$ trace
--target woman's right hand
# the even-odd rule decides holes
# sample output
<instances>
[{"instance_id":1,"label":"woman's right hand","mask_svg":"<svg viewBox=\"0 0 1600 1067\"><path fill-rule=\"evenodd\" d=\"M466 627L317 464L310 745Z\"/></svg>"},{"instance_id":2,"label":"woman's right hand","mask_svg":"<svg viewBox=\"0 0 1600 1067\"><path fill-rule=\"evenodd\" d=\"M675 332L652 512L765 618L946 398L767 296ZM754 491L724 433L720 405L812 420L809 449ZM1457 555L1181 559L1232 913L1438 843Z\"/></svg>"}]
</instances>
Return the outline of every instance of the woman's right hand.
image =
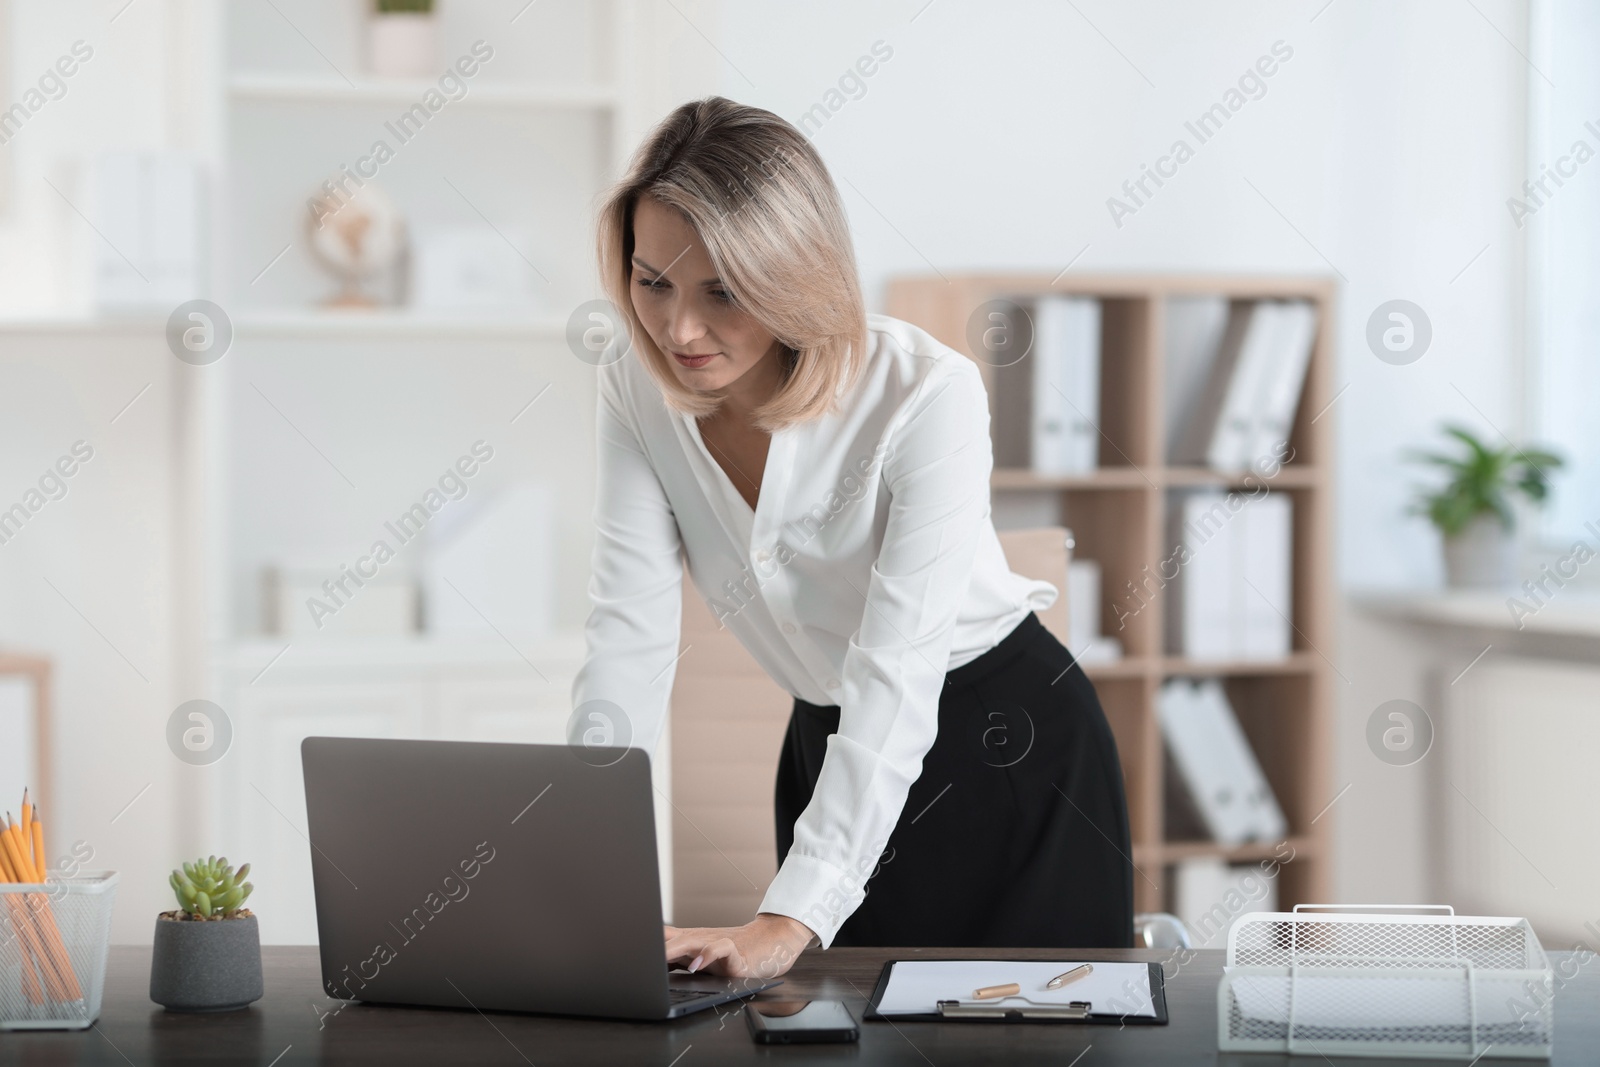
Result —
<instances>
[{"instance_id":1,"label":"woman's right hand","mask_svg":"<svg viewBox=\"0 0 1600 1067\"><path fill-rule=\"evenodd\" d=\"M691 928L663 927L668 966L680 963L692 972L703 972L730 977L770 979L787 972L800 954L815 938L814 933L799 921L783 915L762 913L745 926L718 928Z\"/></svg>"}]
</instances>

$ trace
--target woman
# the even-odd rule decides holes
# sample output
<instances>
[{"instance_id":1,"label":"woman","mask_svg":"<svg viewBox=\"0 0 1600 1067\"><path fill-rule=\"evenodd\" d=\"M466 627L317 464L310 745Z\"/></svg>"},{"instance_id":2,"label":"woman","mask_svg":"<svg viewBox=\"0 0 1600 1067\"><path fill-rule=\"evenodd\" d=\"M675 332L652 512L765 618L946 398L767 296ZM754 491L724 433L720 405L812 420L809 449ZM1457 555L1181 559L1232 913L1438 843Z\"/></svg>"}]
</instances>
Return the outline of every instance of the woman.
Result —
<instances>
[{"instance_id":1,"label":"woman","mask_svg":"<svg viewBox=\"0 0 1600 1067\"><path fill-rule=\"evenodd\" d=\"M1055 587L1009 571L990 518L991 447L986 393L975 363L905 322L865 313L844 211L822 160L795 127L766 111L711 97L676 109L647 139L599 212L598 247L604 287L631 329L632 352L607 351L599 369L599 481L587 658L574 683L574 742L588 727L587 709L608 706L633 744L654 750L678 658L684 552L696 589L772 678L796 698L777 773L775 805L780 867L754 919L737 928L665 928L667 960L725 975L781 974L807 945L1120 947L1131 944L1132 880L1126 805L1115 743L1091 684L1033 612L1054 602Z\"/></svg>"}]
</instances>

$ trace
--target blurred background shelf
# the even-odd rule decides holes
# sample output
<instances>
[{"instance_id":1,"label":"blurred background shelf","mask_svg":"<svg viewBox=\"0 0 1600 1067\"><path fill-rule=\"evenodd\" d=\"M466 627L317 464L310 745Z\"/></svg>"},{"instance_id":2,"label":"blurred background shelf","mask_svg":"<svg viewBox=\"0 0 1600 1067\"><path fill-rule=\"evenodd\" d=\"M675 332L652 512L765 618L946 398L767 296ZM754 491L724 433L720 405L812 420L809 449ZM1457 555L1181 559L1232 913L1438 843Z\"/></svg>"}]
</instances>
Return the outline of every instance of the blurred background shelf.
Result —
<instances>
[{"instance_id":1,"label":"blurred background shelf","mask_svg":"<svg viewBox=\"0 0 1600 1067\"><path fill-rule=\"evenodd\" d=\"M419 102L429 91L440 92L437 81L414 79L358 80L351 83L332 78L256 74L236 76L228 82L228 93L237 100L267 101L345 105L393 104L405 107ZM447 96L447 107L470 106L606 109L618 107L622 97L614 86L552 83L548 85L489 83L468 80L466 93L458 98Z\"/></svg>"},{"instance_id":2,"label":"blurred background shelf","mask_svg":"<svg viewBox=\"0 0 1600 1067\"><path fill-rule=\"evenodd\" d=\"M531 661L557 663L582 660L584 640L581 630L569 629L548 635L527 647L515 647L496 637L432 637L421 635L402 637L349 637L334 641L296 641L286 638L253 638L232 642L218 659L220 665L249 679L269 677L273 672L294 673L305 670L344 669L352 666L382 668L453 666L513 666Z\"/></svg>"},{"instance_id":3,"label":"blurred background shelf","mask_svg":"<svg viewBox=\"0 0 1600 1067\"><path fill-rule=\"evenodd\" d=\"M1288 837L1278 842L1254 842L1238 846L1220 847L1209 841L1170 841L1164 843L1151 850L1161 863L1175 863L1197 858L1218 857L1229 863L1253 863L1269 859L1292 856L1294 861L1307 860L1315 855L1320 843L1316 837L1302 835Z\"/></svg>"},{"instance_id":4,"label":"blurred background shelf","mask_svg":"<svg viewBox=\"0 0 1600 1067\"><path fill-rule=\"evenodd\" d=\"M1262 660L1233 660L1213 661L1179 657L1165 657L1161 662L1161 673L1165 676L1206 677L1271 675L1309 673L1323 665L1320 655L1314 651L1297 651L1282 659Z\"/></svg>"},{"instance_id":5,"label":"blurred background shelf","mask_svg":"<svg viewBox=\"0 0 1600 1067\"><path fill-rule=\"evenodd\" d=\"M234 323L233 347L196 388L196 441L209 466L197 476L210 553L203 580L217 618L210 675L244 745L231 757L248 772L195 785L200 805L238 851L282 875L263 900L265 940L306 944L316 939L304 841L257 793L289 812L299 807L299 740L308 734L563 742L587 609L586 568L562 564L587 557L592 538L594 369L567 348L570 312L596 295L591 208L647 125L662 113L661 87L641 85L639 48L658 36L660 18L680 18L630 1L440 4L429 74L385 77L371 61L369 4L356 0L280 0L219 6L214 30L226 57L216 71L218 182L209 214L216 248L214 295ZM375 635L347 621L373 605L370 590L324 628L307 625L306 598L382 539L396 551L383 570L416 611ZM503 600L509 573L474 573L474 546L446 555L460 529L513 528L524 547L515 579L545 582L517 616ZM398 232L399 251L352 284L329 270L325 225L356 204L355 234ZM413 538L391 531L396 517L441 487L447 501ZM481 614L498 633L450 634L439 621L449 611ZM477 443L493 453L453 488L440 482ZM661 798L662 879L671 908L671 838ZM290 597L268 591L267 574L310 576ZM537 516L493 510L538 492ZM438 79L470 55L454 93ZM342 307L350 287L371 306ZM444 573L458 592L429 585Z\"/></svg>"},{"instance_id":6,"label":"blurred background shelf","mask_svg":"<svg viewBox=\"0 0 1600 1067\"><path fill-rule=\"evenodd\" d=\"M1007 491L1049 489L1072 490L1201 487L1256 490L1260 487L1287 489L1312 487L1323 480L1324 472L1303 463L1284 466L1270 475L1223 471L1192 467L1171 467L1157 468L1104 466L1085 474L1048 475L1021 468L996 468L991 475L991 488Z\"/></svg>"},{"instance_id":7,"label":"blurred background shelf","mask_svg":"<svg viewBox=\"0 0 1600 1067\"><path fill-rule=\"evenodd\" d=\"M969 322L988 300L1027 301L1041 295L1094 297L1100 300L1099 467L1082 474L1046 475L1029 469L997 468L992 475L995 523L1002 528L1060 524L1074 531L1074 558L1094 560L1101 567L1101 632L1122 641L1122 660L1084 663L1116 736L1128 795L1134 851L1143 876L1135 879L1136 907L1146 912L1174 908L1173 864L1210 857L1238 865L1271 858L1279 841L1231 847L1213 841L1167 841L1166 755L1156 709L1161 684L1169 678L1218 678L1288 822L1293 859L1277 877L1279 906L1327 899L1332 883L1327 840L1333 819L1322 815L1335 794L1331 779L1332 663L1335 621L1331 532L1332 419L1319 417L1334 398L1331 382L1336 287L1333 279L1199 274L1067 275L1000 273L902 277L889 281L887 310L975 359L989 389L992 427L1030 419L1030 412L1007 409L1001 398L1027 396L1012 376L1031 377L1026 359L1002 367L976 357L969 345ZM1309 367L1288 437L1289 461L1274 471L1228 471L1166 463L1169 404L1193 404L1198 398L1168 396L1170 372L1164 347L1169 300L1197 295L1236 301L1287 299L1309 301L1318 321ZM1264 490L1289 492L1294 506L1291 554L1291 653L1269 660L1201 660L1167 653L1163 630L1174 545L1167 544L1168 513L1175 490L1212 489L1254 495Z\"/></svg>"},{"instance_id":8,"label":"blurred background shelf","mask_svg":"<svg viewBox=\"0 0 1600 1067\"><path fill-rule=\"evenodd\" d=\"M991 487L998 490L1069 489L1135 489L1152 487L1156 484L1150 473L1131 467L1108 467L1087 474L1052 476L1039 474L1027 469L1001 468L994 470L991 477Z\"/></svg>"},{"instance_id":9,"label":"blurred background shelf","mask_svg":"<svg viewBox=\"0 0 1600 1067\"><path fill-rule=\"evenodd\" d=\"M1306 488L1321 484L1327 473L1308 464L1288 464L1269 475L1220 471L1196 467L1166 467L1159 475L1164 485L1170 487L1206 487L1232 489L1255 489L1262 486L1273 488Z\"/></svg>"},{"instance_id":10,"label":"blurred background shelf","mask_svg":"<svg viewBox=\"0 0 1600 1067\"><path fill-rule=\"evenodd\" d=\"M520 317L485 315L422 313L391 310L341 312L287 311L278 313L251 312L234 320L235 329L241 337L322 339L451 338L474 339L483 338L561 340L567 325L564 316L536 315Z\"/></svg>"},{"instance_id":11,"label":"blurred background shelf","mask_svg":"<svg viewBox=\"0 0 1600 1067\"><path fill-rule=\"evenodd\" d=\"M1224 660L1212 661L1172 656L1157 657L1135 656L1109 660L1093 660L1079 664L1090 679L1103 678L1112 679L1152 677L1243 677L1302 674L1315 670L1320 658L1315 651L1297 651L1284 658L1267 660Z\"/></svg>"},{"instance_id":12,"label":"blurred background shelf","mask_svg":"<svg viewBox=\"0 0 1600 1067\"><path fill-rule=\"evenodd\" d=\"M1153 675L1156 670L1156 660L1150 657L1138 656L1125 656L1118 659L1084 662L1079 665L1090 679L1111 679L1142 678Z\"/></svg>"}]
</instances>

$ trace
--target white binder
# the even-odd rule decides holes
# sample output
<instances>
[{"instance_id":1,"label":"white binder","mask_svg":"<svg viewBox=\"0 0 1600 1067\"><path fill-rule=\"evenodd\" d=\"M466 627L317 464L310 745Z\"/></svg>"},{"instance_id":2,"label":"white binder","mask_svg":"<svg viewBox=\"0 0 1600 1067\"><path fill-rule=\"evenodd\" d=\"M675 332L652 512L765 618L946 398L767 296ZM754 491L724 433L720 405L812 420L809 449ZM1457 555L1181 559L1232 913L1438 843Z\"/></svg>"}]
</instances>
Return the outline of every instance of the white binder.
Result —
<instances>
[{"instance_id":1,"label":"white binder","mask_svg":"<svg viewBox=\"0 0 1600 1067\"><path fill-rule=\"evenodd\" d=\"M1100 348L1100 302L1094 298L1049 296L1039 298L1034 305L1034 336L1032 392L1032 468L1039 474L1070 474L1091 472L1098 464Z\"/></svg>"},{"instance_id":2,"label":"white binder","mask_svg":"<svg viewBox=\"0 0 1600 1067\"><path fill-rule=\"evenodd\" d=\"M1195 659L1212 660L1233 658L1235 648L1229 616L1233 599L1232 553L1226 533L1238 517L1226 509L1225 494L1209 490L1179 494L1169 512L1169 552L1181 549L1178 575L1168 588L1170 611L1166 613L1167 647L1174 653Z\"/></svg>"},{"instance_id":3,"label":"white binder","mask_svg":"<svg viewBox=\"0 0 1600 1067\"><path fill-rule=\"evenodd\" d=\"M1218 470L1238 470L1249 466L1259 415L1259 398L1279 352L1284 322L1281 302L1259 300L1252 309L1225 395L1225 399L1206 455L1207 465Z\"/></svg>"},{"instance_id":4,"label":"white binder","mask_svg":"<svg viewBox=\"0 0 1600 1067\"><path fill-rule=\"evenodd\" d=\"M1217 679L1197 683L1176 678L1163 685L1158 701L1158 714L1168 753L1192 797L1209 834L1220 844L1237 845L1253 840L1281 840L1287 828L1283 813Z\"/></svg>"},{"instance_id":5,"label":"white binder","mask_svg":"<svg viewBox=\"0 0 1600 1067\"><path fill-rule=\"evenodd\" d=\"M1275 659L1289 655L1292 648L1292 503L1286 495L1273 493L1248 501L1236 518L1239 536L1231 545L1231 562L1242 578L1233 586L1238 624L1236 656L1242 659Z\"/></svg>"},{"instance_id":6,"label":"white binder","mask_svg":"<svg viewBox=\"0 0 1600 1067\"><path fill-rule=\"evenodd\" d=\"M1174 296L1165 301L1164 341L1167 462L1177 465L1201 462L1201 458L1189 457L1184 452L1190 423L1204 417L1202 413L1207 386L1223 345L1229 318L1229 301L1223 296Z\"/></svg>"},{"instance_id":7,"label":"white binder","mask_svg":"<svg viewBox=\"0 0 1600 1067\"><path fill-rule=\"evenodd\" d=\"M1198 490L1177 495L1169 512L1169 551L1180 552L1178 574L1168 587L1166 647L1172 653L1199 660L1277 659L1292 651L1292 502L1286 494L1272 493L1230 500L1227 493Z\"/></svg>"},{"instance_id":8,"label":"white binder","mask_svg":"<svg viewBox=\"0 0 1600 1067\"><path fill-rule=\"evenodd\" d=\"M1288 440L1306 376L1316 331L1316 314L1308 301L1290 301L1277 305L1274 354L1261 380L1255 407L1255 421L1248 451L1248 464L1253 466L1264 459L1270 461L1279 455L1279 448Z\"/></svg>"}]
</instances>

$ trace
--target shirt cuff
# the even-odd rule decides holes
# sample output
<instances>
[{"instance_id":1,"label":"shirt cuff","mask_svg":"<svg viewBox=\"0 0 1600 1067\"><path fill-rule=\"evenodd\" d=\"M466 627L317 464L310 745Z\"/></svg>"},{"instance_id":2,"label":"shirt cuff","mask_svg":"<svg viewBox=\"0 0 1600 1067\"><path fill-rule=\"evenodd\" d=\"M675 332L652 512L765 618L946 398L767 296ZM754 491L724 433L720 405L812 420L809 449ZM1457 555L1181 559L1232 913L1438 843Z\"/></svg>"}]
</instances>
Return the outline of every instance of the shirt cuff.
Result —
<instances>
[{"instance_id":1,"label":"shirt cuff","mask_svg":"<svg viewBox=\"0 0 1600 1067\"><path fill-rule=\"evenodd\" d=\"M765 896L758 911L788 916L806 925L818 936L822 948L829 948L840 927L859 906L866 896L866 884L878 859L877 852L856 862L855 868L843 868L815 857L792 852L784 859Z\"/></svg>"}]
</instances>

